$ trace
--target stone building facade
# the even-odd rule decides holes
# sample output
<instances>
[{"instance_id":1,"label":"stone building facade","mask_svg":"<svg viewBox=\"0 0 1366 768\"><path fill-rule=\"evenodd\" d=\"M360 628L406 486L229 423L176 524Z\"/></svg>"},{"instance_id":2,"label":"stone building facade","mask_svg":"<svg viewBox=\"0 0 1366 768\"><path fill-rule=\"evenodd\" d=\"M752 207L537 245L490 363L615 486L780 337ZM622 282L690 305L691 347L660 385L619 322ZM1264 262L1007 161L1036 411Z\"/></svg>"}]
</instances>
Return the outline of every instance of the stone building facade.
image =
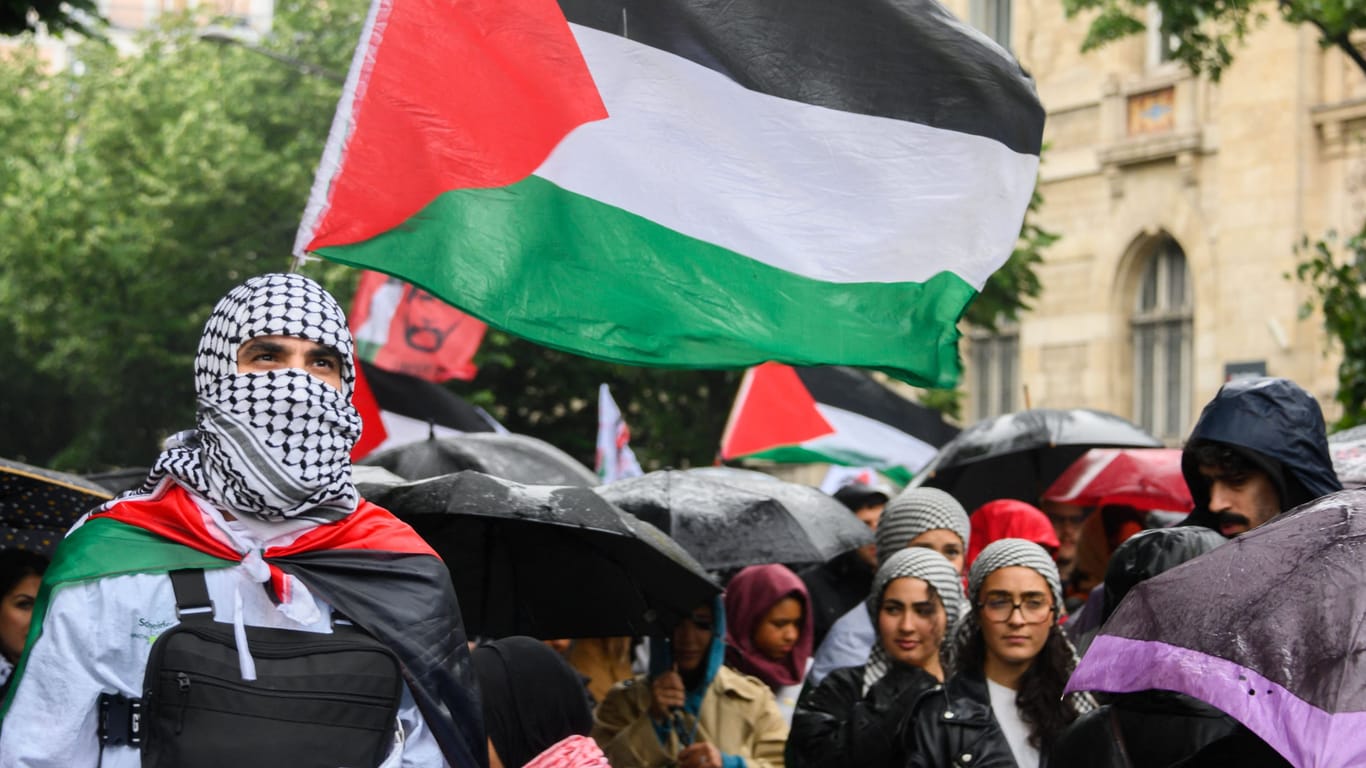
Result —
<instances>
[{"instance_id":1,"label":"stone building facade","mask_svg":"<svg viewBox=\"0 0 1366 768\"><path fill-rule=\"evenodd\" d=\"M967 329L964 422L1024 407L1092 407L1129 417L1175 446L1188 432L1200 410L1229 376L1262 373L1292 378L1316 396L1332 418L1336 363L1317 315L1299 317L1310 291L1287 276L1297 264L1295 245L1305 235L1357 231L1366 214L1366 144L1359 135L1366 122L1366 76L1337 50L1321 50L1312 31L1271 19L1250 37L1218 84L1191 75L1168 57L1154 32L1084 54L1080 51L1088 20L1065 18L1060 0L949 0L950 8L1008 45L1035 78L1047 115L1040 223L1063 238L1049 249L1039 273L1044 293L1016 326L993 338Z\"/></svg>"}]
</instances>

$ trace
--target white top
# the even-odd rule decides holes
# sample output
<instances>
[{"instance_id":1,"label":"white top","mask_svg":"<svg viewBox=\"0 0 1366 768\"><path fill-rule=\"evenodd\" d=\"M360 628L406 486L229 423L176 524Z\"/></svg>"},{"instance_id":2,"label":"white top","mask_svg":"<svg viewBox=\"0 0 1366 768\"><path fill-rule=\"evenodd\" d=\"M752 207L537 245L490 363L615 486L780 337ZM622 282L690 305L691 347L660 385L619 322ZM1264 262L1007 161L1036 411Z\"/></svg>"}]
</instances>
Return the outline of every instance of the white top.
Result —
<instances>
[{"instance_id":1,"label":"white top","mask_svg":"<svg viewBox=\"0 0 1366 768\"><path fill-rule=\"evenodd\" d=\"M1017 691L986 679L992 711L1006 738L1017 764L1021 768L1037 768L1041 760L1039 751L1028 744L1029 729L1021 719L1016 702Z\"/></svg>"},{"instance_id":2,"label":"white top","mask_svg":"<svg viewBox=\"0 0 1366 768\"><path fill-rule=\"evenodd\" d=\"M53 595L40 637L29 652L27 665L0 733L0 765L38 768L141 768L140 753L133 747L99 747L96 731L97 698L101 692L115 692L131 697L141 697L144 671L153 644L159 635L177 623L174 590L167 574L130 574L63 587ZM217 622L323 633L331 633L331 606L304 592L289 606L275 606L262 587L260 561L204 571ZM434 738L405 685L395 726L394 746L381 768L443 768L447 765ZM227 523L201 506L209 533L240 550L262 547L260 536L270 525ZM296 538L304 529L288 524L282 535L269 540L272 545Z\"/></svg>"}]
</instances>

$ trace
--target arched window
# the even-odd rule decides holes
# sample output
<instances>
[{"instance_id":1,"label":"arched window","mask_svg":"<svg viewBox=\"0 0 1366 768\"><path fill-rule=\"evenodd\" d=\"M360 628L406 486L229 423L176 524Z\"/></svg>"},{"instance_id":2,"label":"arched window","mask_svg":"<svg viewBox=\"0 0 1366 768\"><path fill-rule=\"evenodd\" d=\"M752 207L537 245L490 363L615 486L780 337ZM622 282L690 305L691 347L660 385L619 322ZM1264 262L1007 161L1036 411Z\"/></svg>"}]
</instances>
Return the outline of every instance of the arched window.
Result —
<instances>
[{"instance_id":1,"label":"arched window","mask_svg":"<svg viewBox=\"0 0 1366 768\"><path fill-rule=\"evenodd\" d=\"M1193 312L1185 255L1178 243L1167 235L1160 235L1156 240L1142 268L1131 323L1134 364L1134 413L1137 422L1156 436L1170 440L1178 439L1184 435L1191 406L1192 353L1191 346Z\"/></svg>"}]
</instances>

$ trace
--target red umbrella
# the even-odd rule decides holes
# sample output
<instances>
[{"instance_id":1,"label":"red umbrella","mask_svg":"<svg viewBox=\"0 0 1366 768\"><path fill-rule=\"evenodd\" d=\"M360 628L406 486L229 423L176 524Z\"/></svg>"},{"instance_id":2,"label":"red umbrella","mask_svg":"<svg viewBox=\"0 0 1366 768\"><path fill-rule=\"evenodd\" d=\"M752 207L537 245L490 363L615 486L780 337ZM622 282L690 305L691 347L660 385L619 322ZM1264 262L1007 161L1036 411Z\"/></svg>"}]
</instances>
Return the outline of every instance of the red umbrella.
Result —
<instances>
[{"instance_id":1,"label":"red umbrella","mask_svg":"<svg viewBox=\"0 0 1366 768\"><path fill-rule=\"evenodd\" d=\"M1188 512L1193 508L1193 502L1181 470L1181 451L1176 449L1108 448L1095 448L1082 455L1050 486L1043 496L1045 500L1086 506L1125 505L1141 510L1164 510Z\"/></svg>"}]
</instances>

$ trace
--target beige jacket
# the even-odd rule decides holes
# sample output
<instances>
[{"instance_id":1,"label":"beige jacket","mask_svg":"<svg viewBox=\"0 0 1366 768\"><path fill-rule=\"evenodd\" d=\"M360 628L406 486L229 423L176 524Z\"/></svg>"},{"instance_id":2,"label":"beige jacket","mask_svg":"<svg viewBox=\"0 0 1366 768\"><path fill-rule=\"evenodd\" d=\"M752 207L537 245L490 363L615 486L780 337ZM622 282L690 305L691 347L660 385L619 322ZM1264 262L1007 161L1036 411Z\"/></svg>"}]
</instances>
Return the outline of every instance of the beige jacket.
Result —
<instances>
[{"instance_id":1,"label":"beige jacket","mask_svg":"<svg viewBox=\"0 0 1366 768\"><path fill-rule=\"evenodd\" d=\"M749 768L782 768L784 747L788 732L788 727L769 688L759 680L723 666L718 671L702 700L696 730L696 741L714 744L722 753L741 756ZM613 768L659 768L676 765L675 758L681 748L675 735L671 733L667 745L661 743L648 712L651 696L646 676L639 676L615 685L597 708L592 736L602 748ZM694 725L691 716L684 714L687 727Z\"/></svg>"}]
</instances>

